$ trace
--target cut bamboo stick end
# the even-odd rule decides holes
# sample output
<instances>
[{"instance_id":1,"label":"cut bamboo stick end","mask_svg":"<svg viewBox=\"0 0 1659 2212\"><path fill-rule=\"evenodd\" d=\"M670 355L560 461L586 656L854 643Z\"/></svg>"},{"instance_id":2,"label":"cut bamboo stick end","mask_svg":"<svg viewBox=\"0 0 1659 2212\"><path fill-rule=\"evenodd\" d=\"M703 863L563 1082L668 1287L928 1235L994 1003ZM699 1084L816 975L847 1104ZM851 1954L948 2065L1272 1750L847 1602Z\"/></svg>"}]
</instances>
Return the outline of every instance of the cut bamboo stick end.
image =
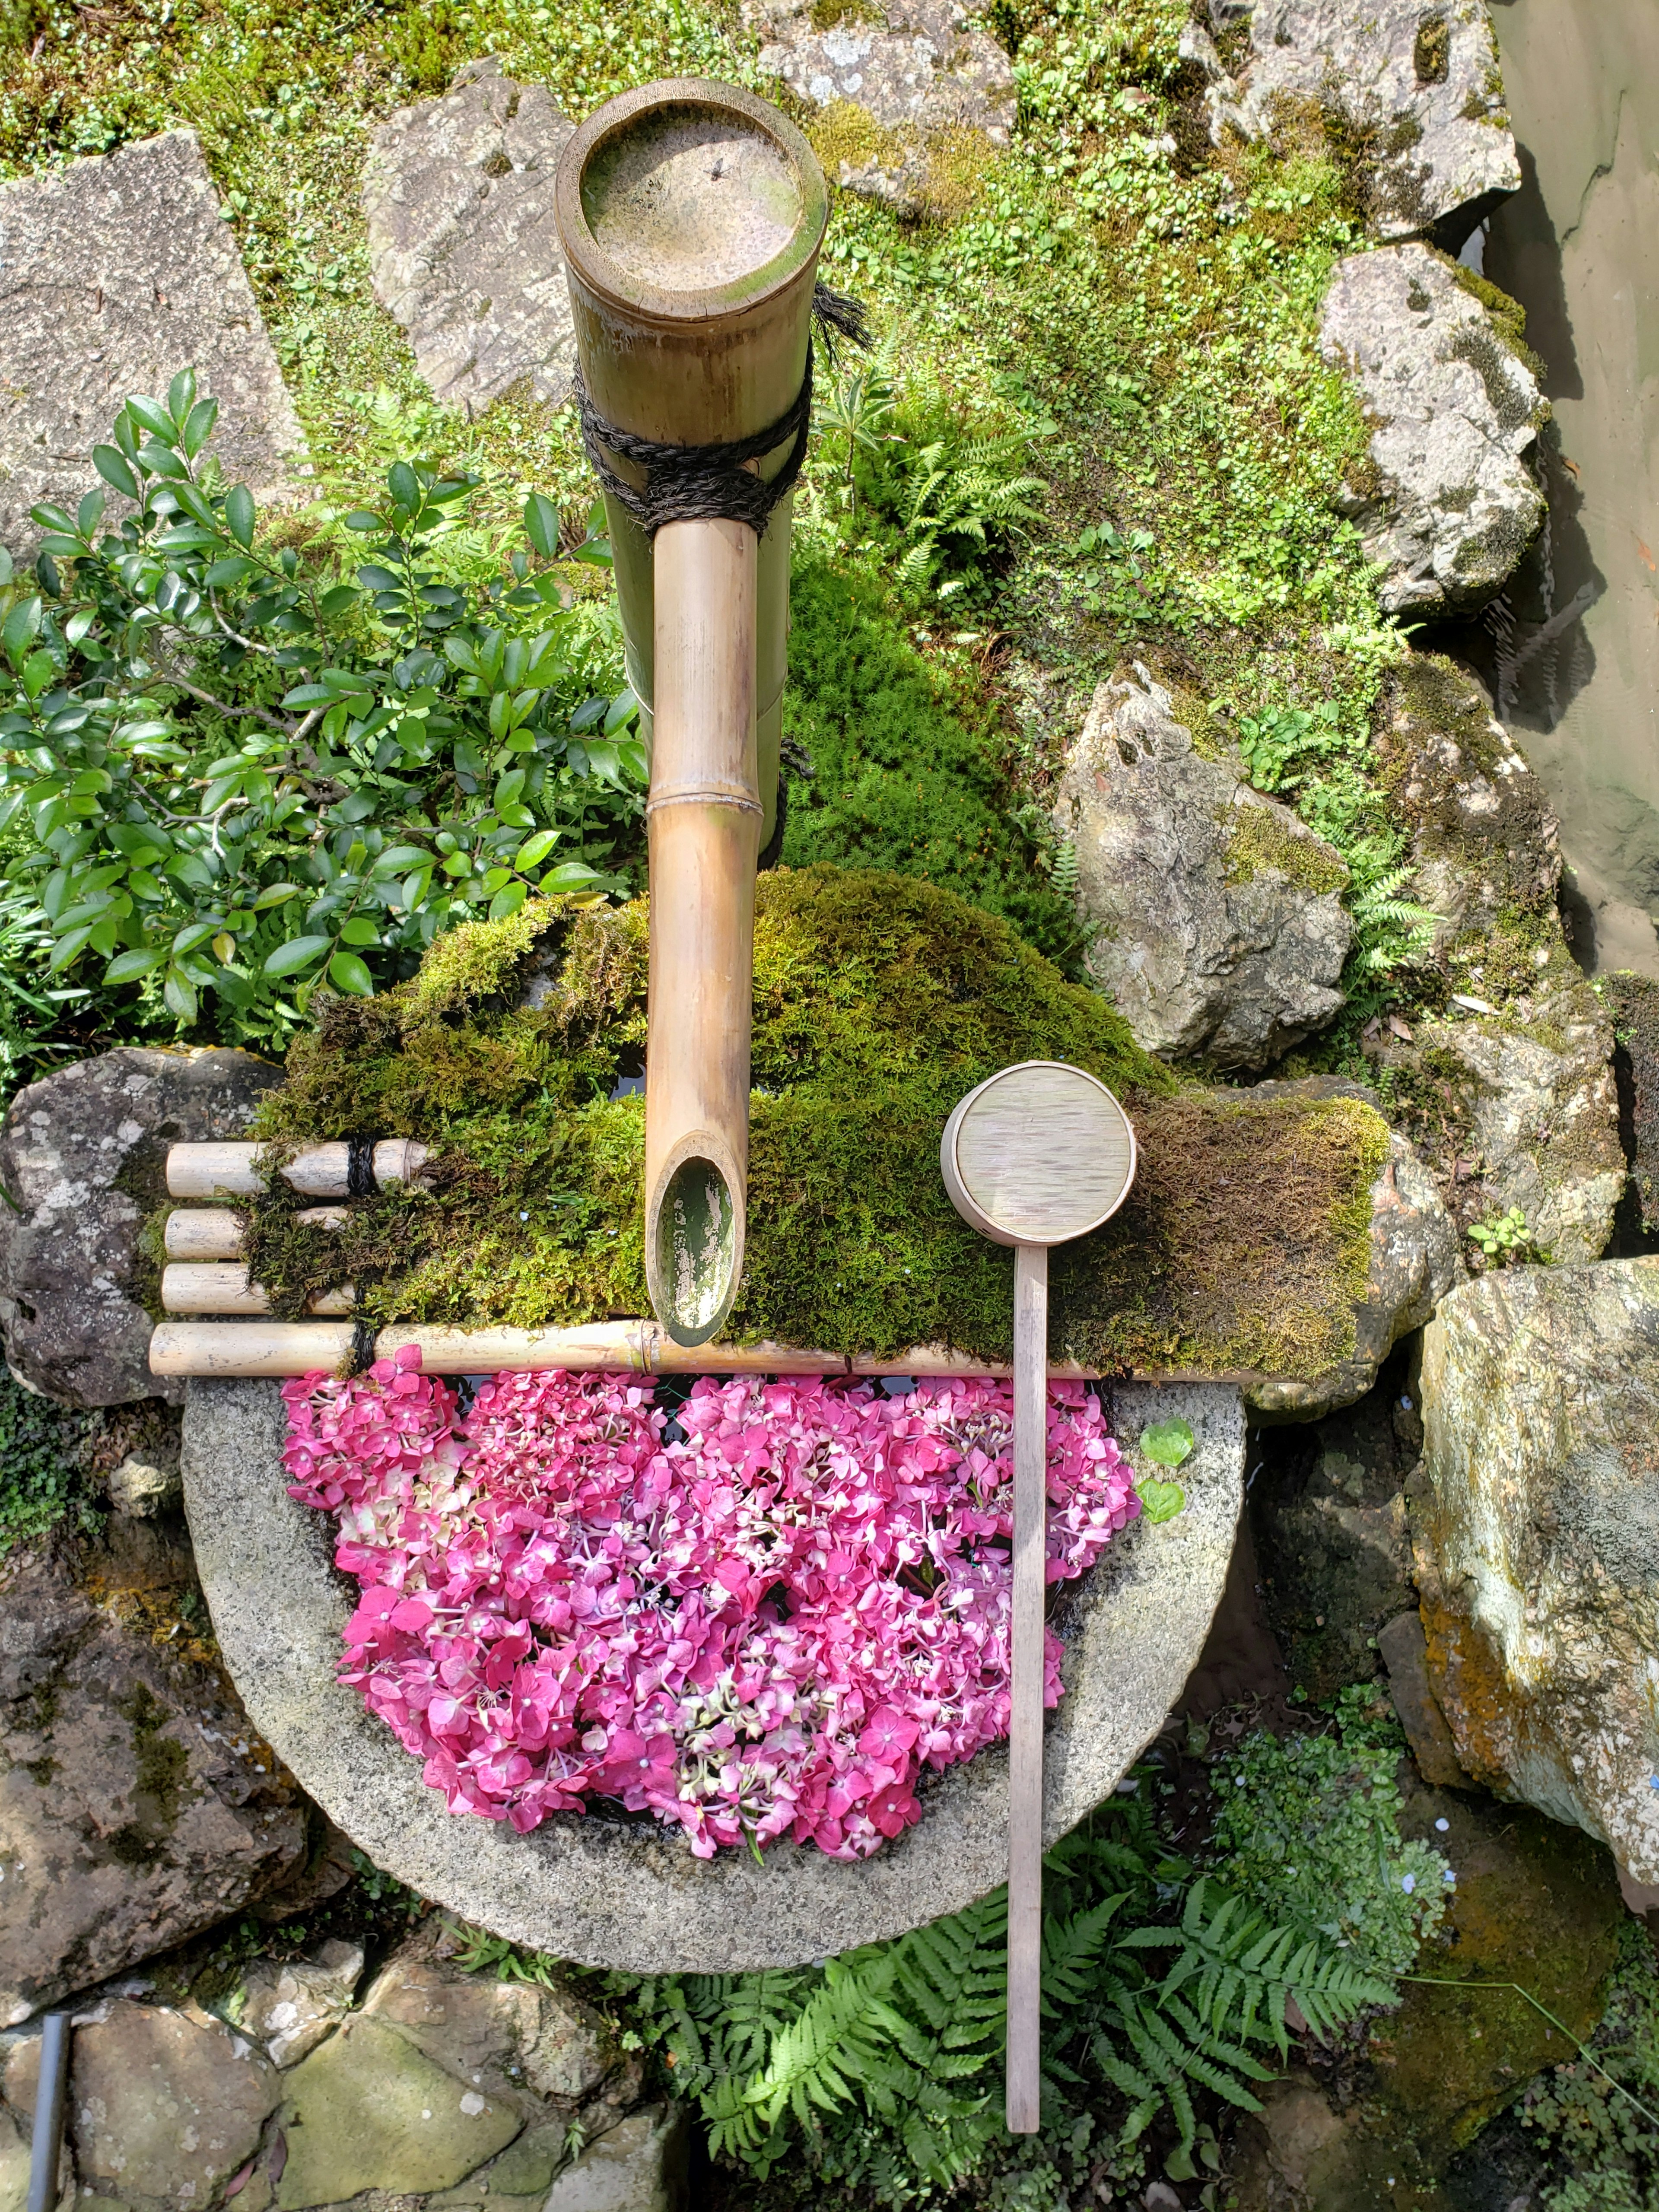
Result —
<instances>
[{"instance_id":1,"label":"cut bamboo stick end","mask_svg":"<svg viewBox=\"0 0 1659 2212\"><path fill-rule=\"evenodd\" d=\"M169 1214L163 1234L164 1252L169 1261L191 1262L232 1261L241 1257L242 1233L240 1215L228 1208L180 1208ZM292 1218L296 1224L331 1230L340 1227L349 1217L345 1206L326 1206L303 1209Z\"/></svg>"},{"instance_id":2,"label":"cut bamboo stick end","mask_svg":"<svg viewBox=\"0 0 1659 2212\"><path fill-rule=\"evenodd\" d=\"M163 1269L161 1286L161 1304L169 1313L262 1316L270 1313L269 1297L263 1285L251 1280L246 1266L238 1263L216 1264L173 1263ZM321 1316L349 1313L355 1307L355 1291L350 1285L342 1285L314 1297L309 1310Z\"/></svg>"},{"instance_id":3,"label":"cut bamboo stick end","mask_svg":"<svg viewBox=\"0 0 1659 2212\"><path fill-rule=\"evenodd\" d=\"M168 1150L166 1182L170 1195L182 1200L259 1195L265 1189L267 1178L258 1165L264 1147L250 1142L176 1144ZM320 1198L344 1198L349 1194L349 1146L343 1140L303 1146L280 1172L290 1187L303 1194ZM415 1139L391 1139L376 1143L372 1155L376 1184L419 1181L419 1170L428 1157L428 1147Z\"/></svg>"}]
</instances>

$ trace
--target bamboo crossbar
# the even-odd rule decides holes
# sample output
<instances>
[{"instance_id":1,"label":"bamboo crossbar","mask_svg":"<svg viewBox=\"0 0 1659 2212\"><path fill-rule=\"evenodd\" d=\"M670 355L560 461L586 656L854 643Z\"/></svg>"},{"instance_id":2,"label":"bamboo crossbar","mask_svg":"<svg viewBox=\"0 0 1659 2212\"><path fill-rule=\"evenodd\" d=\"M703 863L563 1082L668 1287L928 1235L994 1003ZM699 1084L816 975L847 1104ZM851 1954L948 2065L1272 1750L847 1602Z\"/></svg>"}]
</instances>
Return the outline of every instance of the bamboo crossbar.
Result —
<instances>
[{"instance_id":1,"label":"bamboo crossbar","mask_svg":"<svg viewBox=\"0 0 1659 2212\"><path fill-rule=\"evenodd\" d=\"M229 1208L179 1207L170 1212L162 1234L165 1255L169 1261L203 1262L234 1261L242 1256L242 1232L240 1217ZM345 1206L324 1206L301 1210L292 1218L295 1224L330 1229L340 1227L348 1218Z\"/></svg>"},{"instance_id":2,"label":"bamboo crossbar","mask_svg":"<svg viewBox=\"0 0 1659 2212\"><path fill-rule=\"evenodd\" d=\"M857 1378L961 1376L1008 1379L1010 1364L976 1360L942 1345L915 1346L883 1359L775 1344L678 1346L654 1321L628 1319L546 1329L395 1325L374 1334L373 1356L388 1358L407 1345L420 1349L423 1370L441 1375L547 1370L747 1375L807 1374ZM349 1322L320 1320L291 1322L251 1319L237 1321L168 1320L155 1327L149 1352L152 1373L166 1377L288 1377L340 1369L352 1356L356 1332ZM1117 1379L1167 1382L1232 1382L1244 1387L1262 1379L1253 1371L1135 1369ZM1050 1380L1109 1380L1105 1371L1073 1362L1049 1362Z\"/></svg>"}]
</instances>

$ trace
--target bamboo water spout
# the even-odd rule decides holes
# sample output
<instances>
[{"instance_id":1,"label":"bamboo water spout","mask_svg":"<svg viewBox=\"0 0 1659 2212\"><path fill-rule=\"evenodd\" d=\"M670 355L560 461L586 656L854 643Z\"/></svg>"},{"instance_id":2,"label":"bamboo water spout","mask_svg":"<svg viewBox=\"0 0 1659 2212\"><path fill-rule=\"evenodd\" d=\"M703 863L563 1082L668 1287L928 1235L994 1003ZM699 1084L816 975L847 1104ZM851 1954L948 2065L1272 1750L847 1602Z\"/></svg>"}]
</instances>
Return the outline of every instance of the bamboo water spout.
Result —
<instances>
[{"instance_id":1,"label":"bamboo water spout","mask_svg":"<svg viewBox=\"0 0 1659 2212\"><path fill-rule=\"evenodd\" d=\"M690 452L777 439L740 459L763 483L795 459L816 267L828 206L823 177L805 141L775 108L742 90L702 80L677 80L642 88L606 105L574 136L562 157L556 191L591 439L602 466L630 683L640 699L653 763L647 822L651 896L645 1180L647 1281L657 1319L677 1343L695 1346L715 1338L735 1300L743 1264L746 1190L754 881L757 862L775 819L787 600L789 496L755 520L736 519L708 479L733 473L740 457Z\"/></svg>"}]
</instances>

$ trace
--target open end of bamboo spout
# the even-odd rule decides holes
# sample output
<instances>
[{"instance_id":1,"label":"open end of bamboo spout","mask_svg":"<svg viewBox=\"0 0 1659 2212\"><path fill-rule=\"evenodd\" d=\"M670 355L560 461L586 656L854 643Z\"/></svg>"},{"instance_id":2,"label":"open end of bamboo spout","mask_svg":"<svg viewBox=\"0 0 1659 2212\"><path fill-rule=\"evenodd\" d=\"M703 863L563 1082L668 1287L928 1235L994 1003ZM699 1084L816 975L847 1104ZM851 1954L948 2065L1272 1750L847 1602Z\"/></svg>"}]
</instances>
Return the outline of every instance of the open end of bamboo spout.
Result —
<instances>
[{"instance_id":1,"label":"open end of bamboo spout","mask_svg":"<svg viewBox=\"0 0 1659 2212\"><path fill-rule=\"evenodd\" d=\"M695 1134L678 1146L647 1204L647 1279L654 1313L675 1343L693 1347L712 1340L726 1321L741 1278L744 1223L744 1192L733 1161L724 1164L699 1149Z\"/></svg>"}]
</instances>

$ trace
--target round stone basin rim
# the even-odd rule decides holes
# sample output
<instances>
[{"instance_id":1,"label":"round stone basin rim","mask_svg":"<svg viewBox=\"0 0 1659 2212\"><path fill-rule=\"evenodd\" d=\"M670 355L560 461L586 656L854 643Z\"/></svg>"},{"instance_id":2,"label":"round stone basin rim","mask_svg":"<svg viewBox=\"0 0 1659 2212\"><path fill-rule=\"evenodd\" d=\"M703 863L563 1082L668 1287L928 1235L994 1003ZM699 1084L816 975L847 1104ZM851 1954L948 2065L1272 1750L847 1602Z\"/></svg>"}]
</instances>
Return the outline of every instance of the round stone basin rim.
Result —
<instances>
[{"instance_id":1,"label":"round stone basin rim","mask_svg":"<svg viewBox=\"0 0 1659 2212\"><path fill-rule=\"evenodd\" d=\"M924 1784L921 1820L866 1862L837 1863L811 1846L773 1845L758 1865L744 1851L698 1861L678 1834L592 1813L554 1814L526 1836L474 1814L453 1814L389 1729L336 1679L356 1588L332 1566L333 1521L289 1498L282 1461L287 1410L274 1381L191 1381L185 1413L185 1498L198 1570L227 1667L255 1725L305 1790L376 1864L427 1898L513 1942L583 1963L640 1972L747 1971L817 1960L963 1908L1005 1879L1007 1754L999 1744ZM1056 1840L1104 1798L1162 1725L1197 1660L1224 1585L1243 1497L1245 1416L1236 1384L1133 1384L1112 1389L1112 1430L1129 1445L1150 1423L1182 1418L1193 1427L1196 1449L1179 1472L1187 1508L1167 1523L1132 1522L1056 1608L1066 1694L1047 1721L1044 1841Z\"/></svg>"}]
</instances>

